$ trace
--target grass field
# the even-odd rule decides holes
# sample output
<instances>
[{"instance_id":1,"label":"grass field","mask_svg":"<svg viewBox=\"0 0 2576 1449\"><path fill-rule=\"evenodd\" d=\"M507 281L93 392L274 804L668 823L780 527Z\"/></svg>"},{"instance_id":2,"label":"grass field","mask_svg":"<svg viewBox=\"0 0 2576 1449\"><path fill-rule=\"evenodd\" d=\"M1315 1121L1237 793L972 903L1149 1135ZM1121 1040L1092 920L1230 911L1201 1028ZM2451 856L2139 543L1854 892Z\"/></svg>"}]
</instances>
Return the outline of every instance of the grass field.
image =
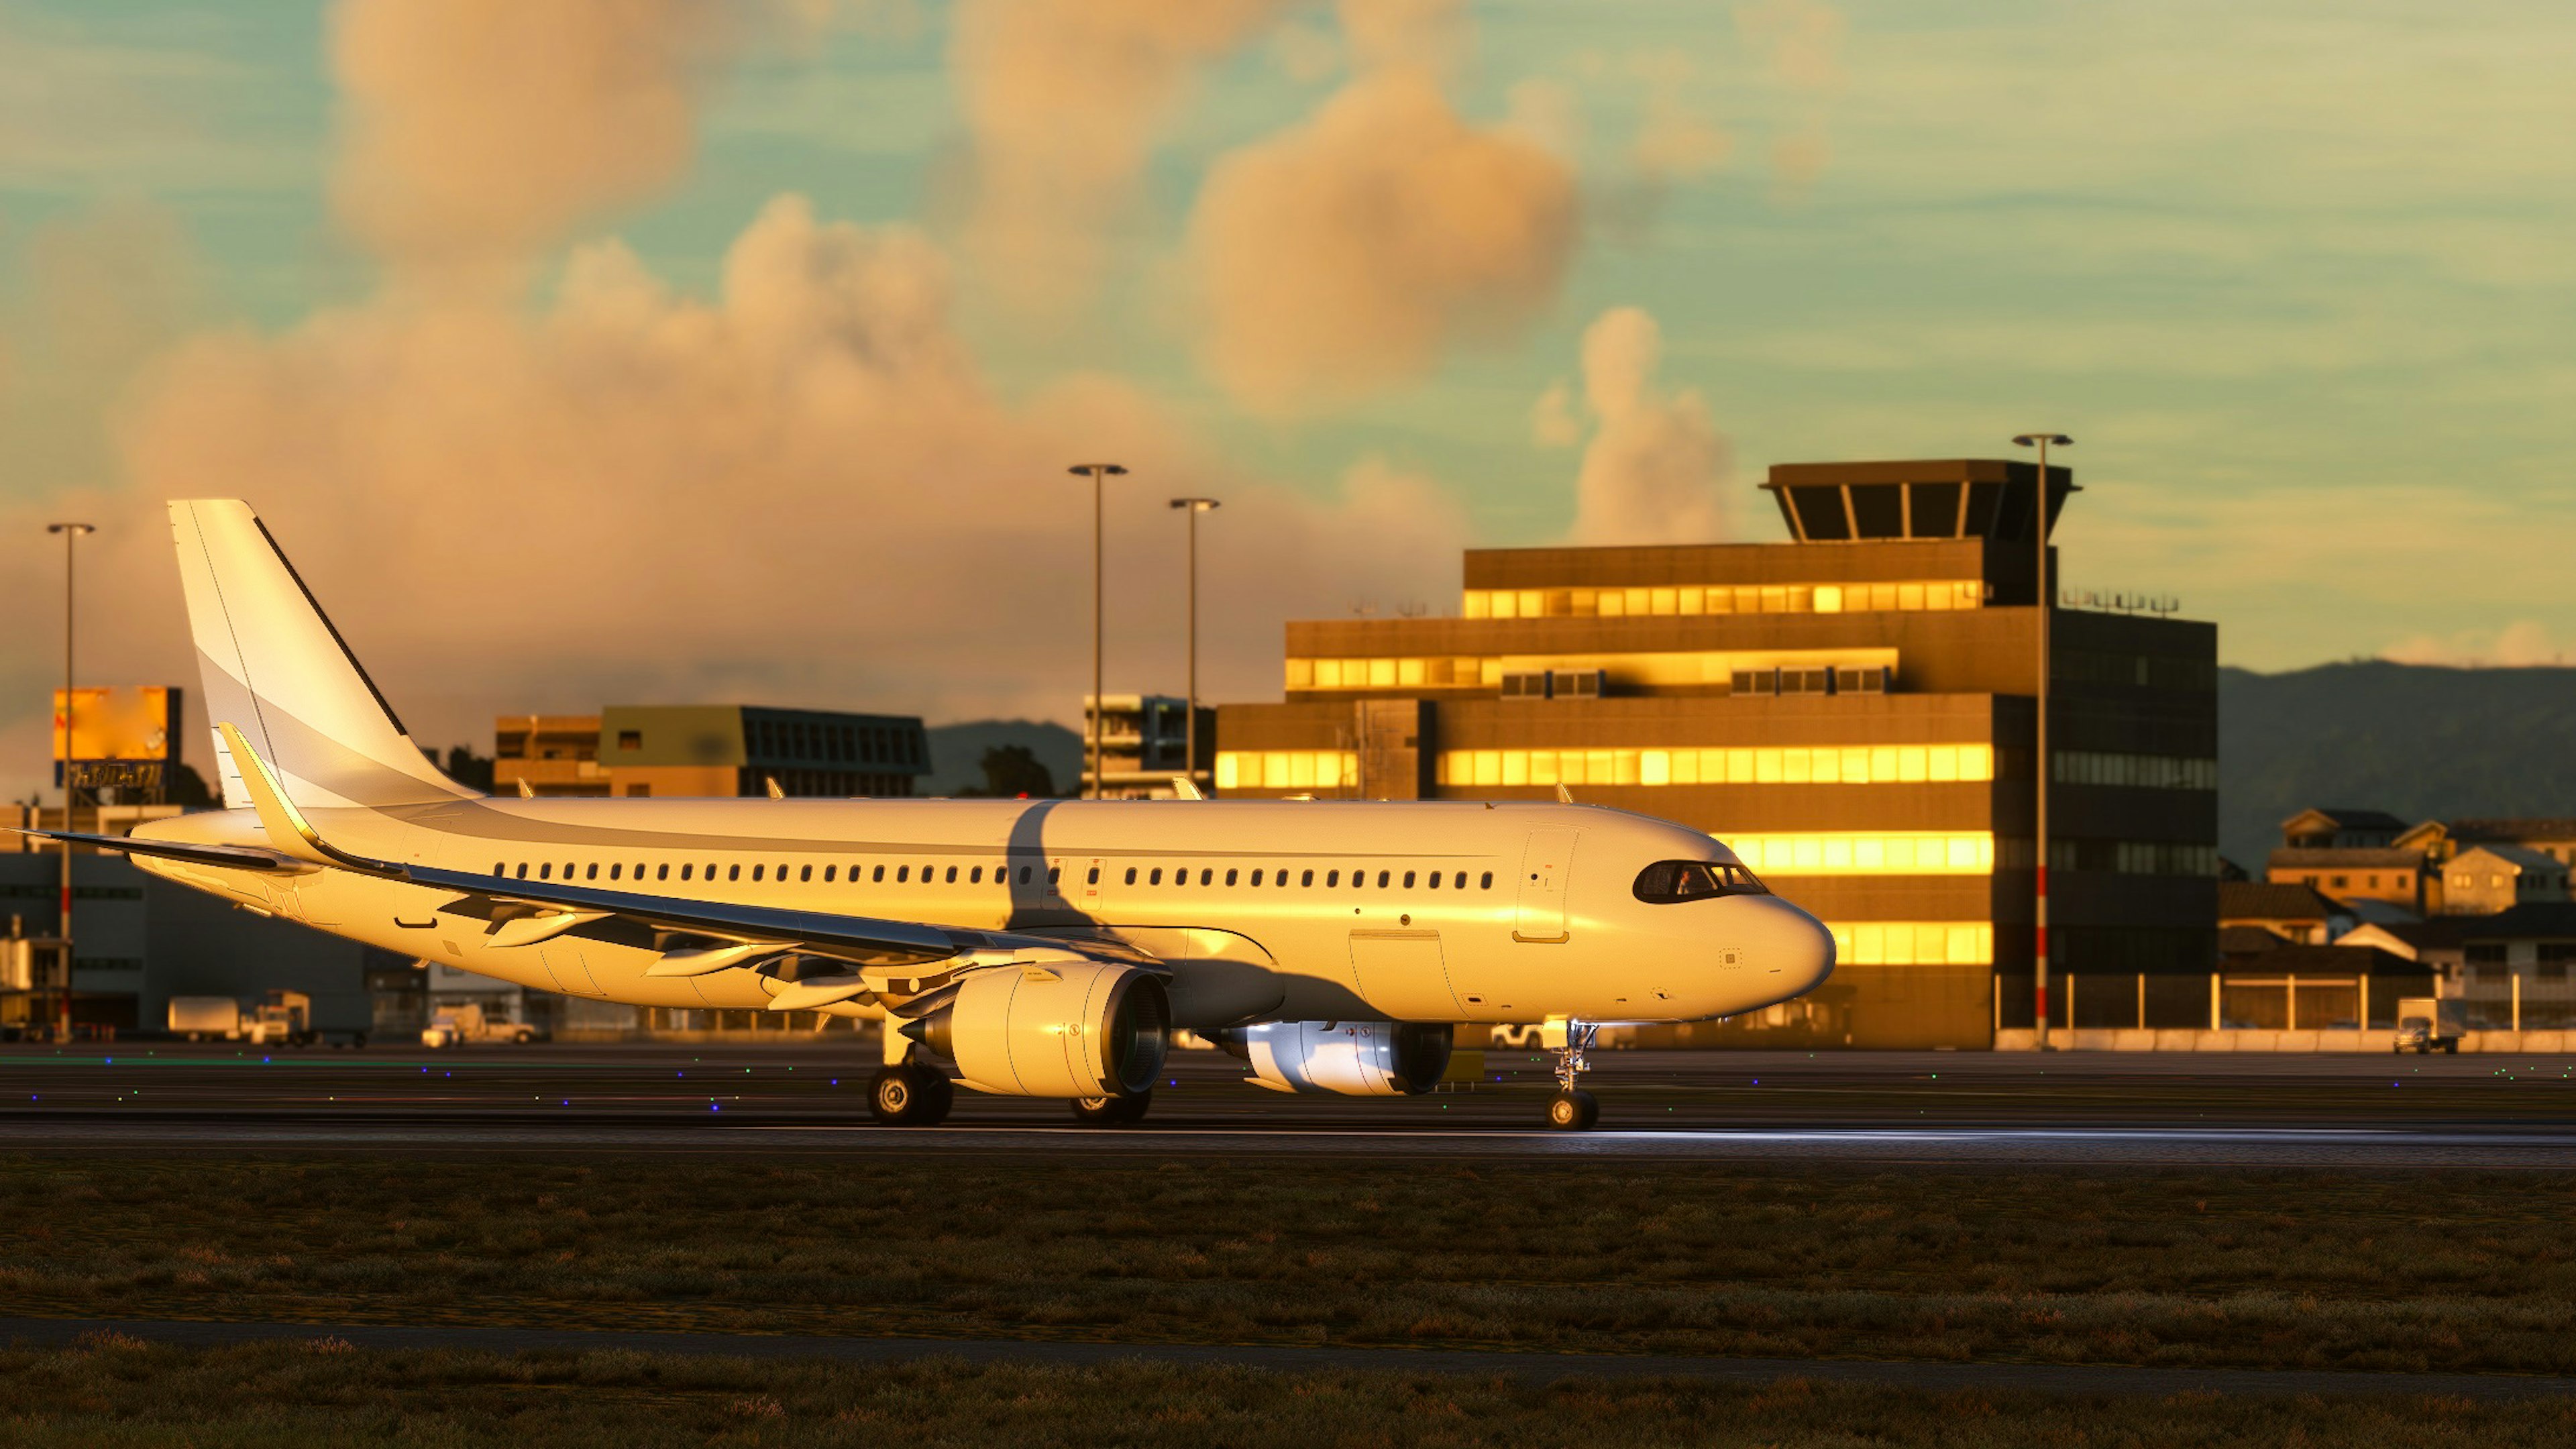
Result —
<instances>
[{"instance_id":1,"label":"grass field","mask_svg":"<svg viewBox=\"0 0 2576 1449\"><path fill-rule=\"evenodd\" d=\"M818 1157L537 1160L339 1156L137 1159L0 1156L0 1298L15 1314L447 1323L930 1336L1368 1344L1801 1357L1982 1359L2210 1366L2576 1372L2576 1184L2554 1175L1982 1171L1287 1162Z\"/></svg>"},{"instance_id":2,"label":"grass field","mask_svg":"<svg viewBox=\"0 0 2576 1449\"><path fill-rule=\"evenodd\" d=\"M1755 1388L1650 1381L1523 1383L1507 1379L1384 1373L1283 1374L1125 1365L1092 1370L975 1367L935 1361L882 1369L612 1353L537 1355L366 1352L327 1340L181 1352L103 1334L63 1351L0 1350L0 1440L32 1449L340 1445L381 1442L436 1446L884 1445L1169 1446L1173 1449L1312 1449L1316 1446L1793 1446L1930 1446L1935 1449L2074 1444L2162 1449L2244 1443L2485 1449L2576 1440L2576 1408L2550 1400L2481 1405L2448 1399L2059 1398L2024 1394L1914 1393L1785 1381Z\"/></svg>"}]
</instances>

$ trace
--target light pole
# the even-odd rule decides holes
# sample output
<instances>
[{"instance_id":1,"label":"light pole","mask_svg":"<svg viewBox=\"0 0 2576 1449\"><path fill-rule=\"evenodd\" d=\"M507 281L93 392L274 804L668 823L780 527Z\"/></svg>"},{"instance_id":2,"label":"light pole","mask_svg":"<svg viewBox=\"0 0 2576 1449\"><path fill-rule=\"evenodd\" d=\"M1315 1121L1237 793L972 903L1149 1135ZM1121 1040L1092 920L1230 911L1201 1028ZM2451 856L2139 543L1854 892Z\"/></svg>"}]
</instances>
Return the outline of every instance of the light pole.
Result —
<instances>
[{"instance_id":1,"label":"light pole","mask_svg":"<svg viewBox=\"0 0 2576 1449\"><path fill-rule=\"evenodd\" d=\"M74 609L75 545L78 537L97 531L91 524L73 522L49 524L48 533L63 536L66 550L62 762L65 808L63 829L67 837L76 827L72 819L76 788L74 752ZM58 1039L67 1043L72 1036L73 948L72 941L73 847L68 839L64 840L58 924L61 997L58 1018Z\"/></svg>"},{"instance_id":2,"label":"light pole","mask_svg":"<svg viewBox=\"0 0 2576 1449\"><path fill-rule=\"evenodd\" d=\"M1195 788L1198 782L1195 717L1197 692L1196 685L1197 646L1196 621L1198 595L1196 566L1197 554L1196 542L1198 516L1221 506L1218 499L1200 497L1171 499L1170 508L1186 510L1188 523L1187 614L1187 658L1185 720L1187 776Z\"/></svg>"},{"instance_id":3,"label":"light pole","mask_svg":"<svg viewBox=\"0 0 2576 1449\"><path fill-rule=\"evenodd\" d=\"M1094 548L1092 632L1093 688L1090 699L1089 716L1090 798L1096 799L1103 797L1102 729L1103 695L1102 637L1103 633L1103 555L1104 477L1125 475L1128 470L1116 463L1091 463L1071 466L1067 471L1074 476L1089 476L1094 485Z\"/></svg>"},{"instance_id":4,"label":"light pole","mask_svg":"<svg viewBox=\"0 0 2576 1449\"><path fill-rule=\"evenodd\" d=\"M2035 538L2036 667L2035 712L2036 747L2035 758L2035 1040L2038 1051L2050 1050L2048 917L2049 797L2052 774L2048 724L2051 665L2050 638L2053 591L2048 568L2048 452L2051 446L2066 447L2074 444L2070 436L2041 432L2018 435L2012 440L2018 446L2037 448L2038 458L2032 526Z\"/></svg>"}]
</instances>

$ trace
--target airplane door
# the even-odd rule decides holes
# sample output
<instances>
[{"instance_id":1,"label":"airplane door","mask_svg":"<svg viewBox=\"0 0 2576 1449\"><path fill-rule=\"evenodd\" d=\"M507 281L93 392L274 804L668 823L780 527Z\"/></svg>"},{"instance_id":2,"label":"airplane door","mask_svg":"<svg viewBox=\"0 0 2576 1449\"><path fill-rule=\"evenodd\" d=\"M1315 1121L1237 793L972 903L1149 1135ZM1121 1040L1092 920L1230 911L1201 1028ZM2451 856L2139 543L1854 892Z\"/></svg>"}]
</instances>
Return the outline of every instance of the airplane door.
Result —
<instances>
[{"instance_id":1,"label":"airplane door","mask_svg":"<svg viewBox=\"0 0 2576 1449\"><path fill-rule=\"evenodd\" d=\"M1083 875L1080 883L1067 893L1075 898L1084 913L1096 919L1101 915L1103 880L1106 869L1105 859L1091 858L1082 864Z\"/></svg>"},{"instance_id":2,"label":"airplane door","mask_svg":"<svg viewBox=\"0 0 2576 1449\"><path fill-rule=\"evenodd\" d=\"M1514 939L1521 942L1540 943L1564 942L1570 938L1566 902L1571 861L1579 831L1563 829L1544 829L1531 832L1527 842L1518 889L1518 902Z\"/></svg>"}]
</instances>

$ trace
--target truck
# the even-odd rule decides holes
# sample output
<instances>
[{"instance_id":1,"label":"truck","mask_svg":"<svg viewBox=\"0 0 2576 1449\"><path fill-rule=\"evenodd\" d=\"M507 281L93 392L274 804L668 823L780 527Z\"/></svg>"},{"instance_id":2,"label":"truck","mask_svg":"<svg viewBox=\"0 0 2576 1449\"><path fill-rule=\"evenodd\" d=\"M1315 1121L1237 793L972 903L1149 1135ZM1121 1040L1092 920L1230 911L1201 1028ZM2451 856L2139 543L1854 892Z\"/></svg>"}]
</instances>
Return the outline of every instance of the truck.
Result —
<instances>
[{"instance_id":1,"label":"truck","mask_svg":"<svg viewBox=\"0 0 2576 1449\"><path fill-rule=\"evenodd\" d=\"M2456 1055L2465 1026L2461 1001L2436 998L2415 997L2399 999L2393 1050L2401 1054L2411 1048L2425 1055L2437 1050Z\"/></svg>"},{"instance_id":2,"label":"truck","mask_svg":"<svg viewBox=\"0 0 2576 1449\"><path fill-rule=\"evenodd\" d=\"M310 996L302 992L277 989L268 992L259 1004L246 1008L236 998L220 996L173 996L168 1003L168 1031L189 1042L217 1040L246 1042L255 1045L308 1046L324 1036L313 1026ZM353 1045L364 1046L364 1032L346 1034Z\"/></svg>"},{"instance_id":3,"label":"truck","mask_svg":"<svg viewBox=\"0 0 2576 1449\"><path fill-rule=\"evenodd\" d=\"M479 1003L466 1003L440 1009L421 1033L422 1044L433 1049L461 1046L469 1042L506 1042L523 1044L536 1040L540 1034L535 1027L491 1014Z\"/></svg>"}]
</instances>

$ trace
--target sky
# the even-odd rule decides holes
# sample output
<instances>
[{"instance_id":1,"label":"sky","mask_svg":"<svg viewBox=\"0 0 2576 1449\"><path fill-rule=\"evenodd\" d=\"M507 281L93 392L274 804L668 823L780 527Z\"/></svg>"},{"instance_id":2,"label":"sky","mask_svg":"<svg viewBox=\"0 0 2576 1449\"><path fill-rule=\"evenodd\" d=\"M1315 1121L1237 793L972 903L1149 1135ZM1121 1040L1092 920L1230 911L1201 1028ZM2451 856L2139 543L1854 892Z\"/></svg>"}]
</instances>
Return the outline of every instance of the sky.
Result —
<instances>
[{"instance_id":1,"label":"sky","mask_svg":"<svg viewBox=\"0 0 2576 1449\"><path fill-rule=\"evenodd\" d=\"M2353 657L2533 665L2576 645L2557 587L2576 529L2576 85L2576 8L2534 1L1742 0L1196 0L331 0L0 0L0 751L0 787L35 788L61 627L59 517L97 523L80 568L84 681L193 682L160 500L249 498L423 741L488 743L494 713L726 699L979 717L1070 718L1088 681L1089 490L1064 465L1118 459L1107 522L1110 687L1179 688L1183 495L1222 498L1202 529L1204 696L1276 699L1283 620L1454 607L1462 547L1781 538L1759 480L1778 461L2004 455L2015 431L2062 429L2084 492L2059 532L2070 587L2169 595L2219 626L2223 661L2270 671Z\"/></svg>"}]
</instances>

